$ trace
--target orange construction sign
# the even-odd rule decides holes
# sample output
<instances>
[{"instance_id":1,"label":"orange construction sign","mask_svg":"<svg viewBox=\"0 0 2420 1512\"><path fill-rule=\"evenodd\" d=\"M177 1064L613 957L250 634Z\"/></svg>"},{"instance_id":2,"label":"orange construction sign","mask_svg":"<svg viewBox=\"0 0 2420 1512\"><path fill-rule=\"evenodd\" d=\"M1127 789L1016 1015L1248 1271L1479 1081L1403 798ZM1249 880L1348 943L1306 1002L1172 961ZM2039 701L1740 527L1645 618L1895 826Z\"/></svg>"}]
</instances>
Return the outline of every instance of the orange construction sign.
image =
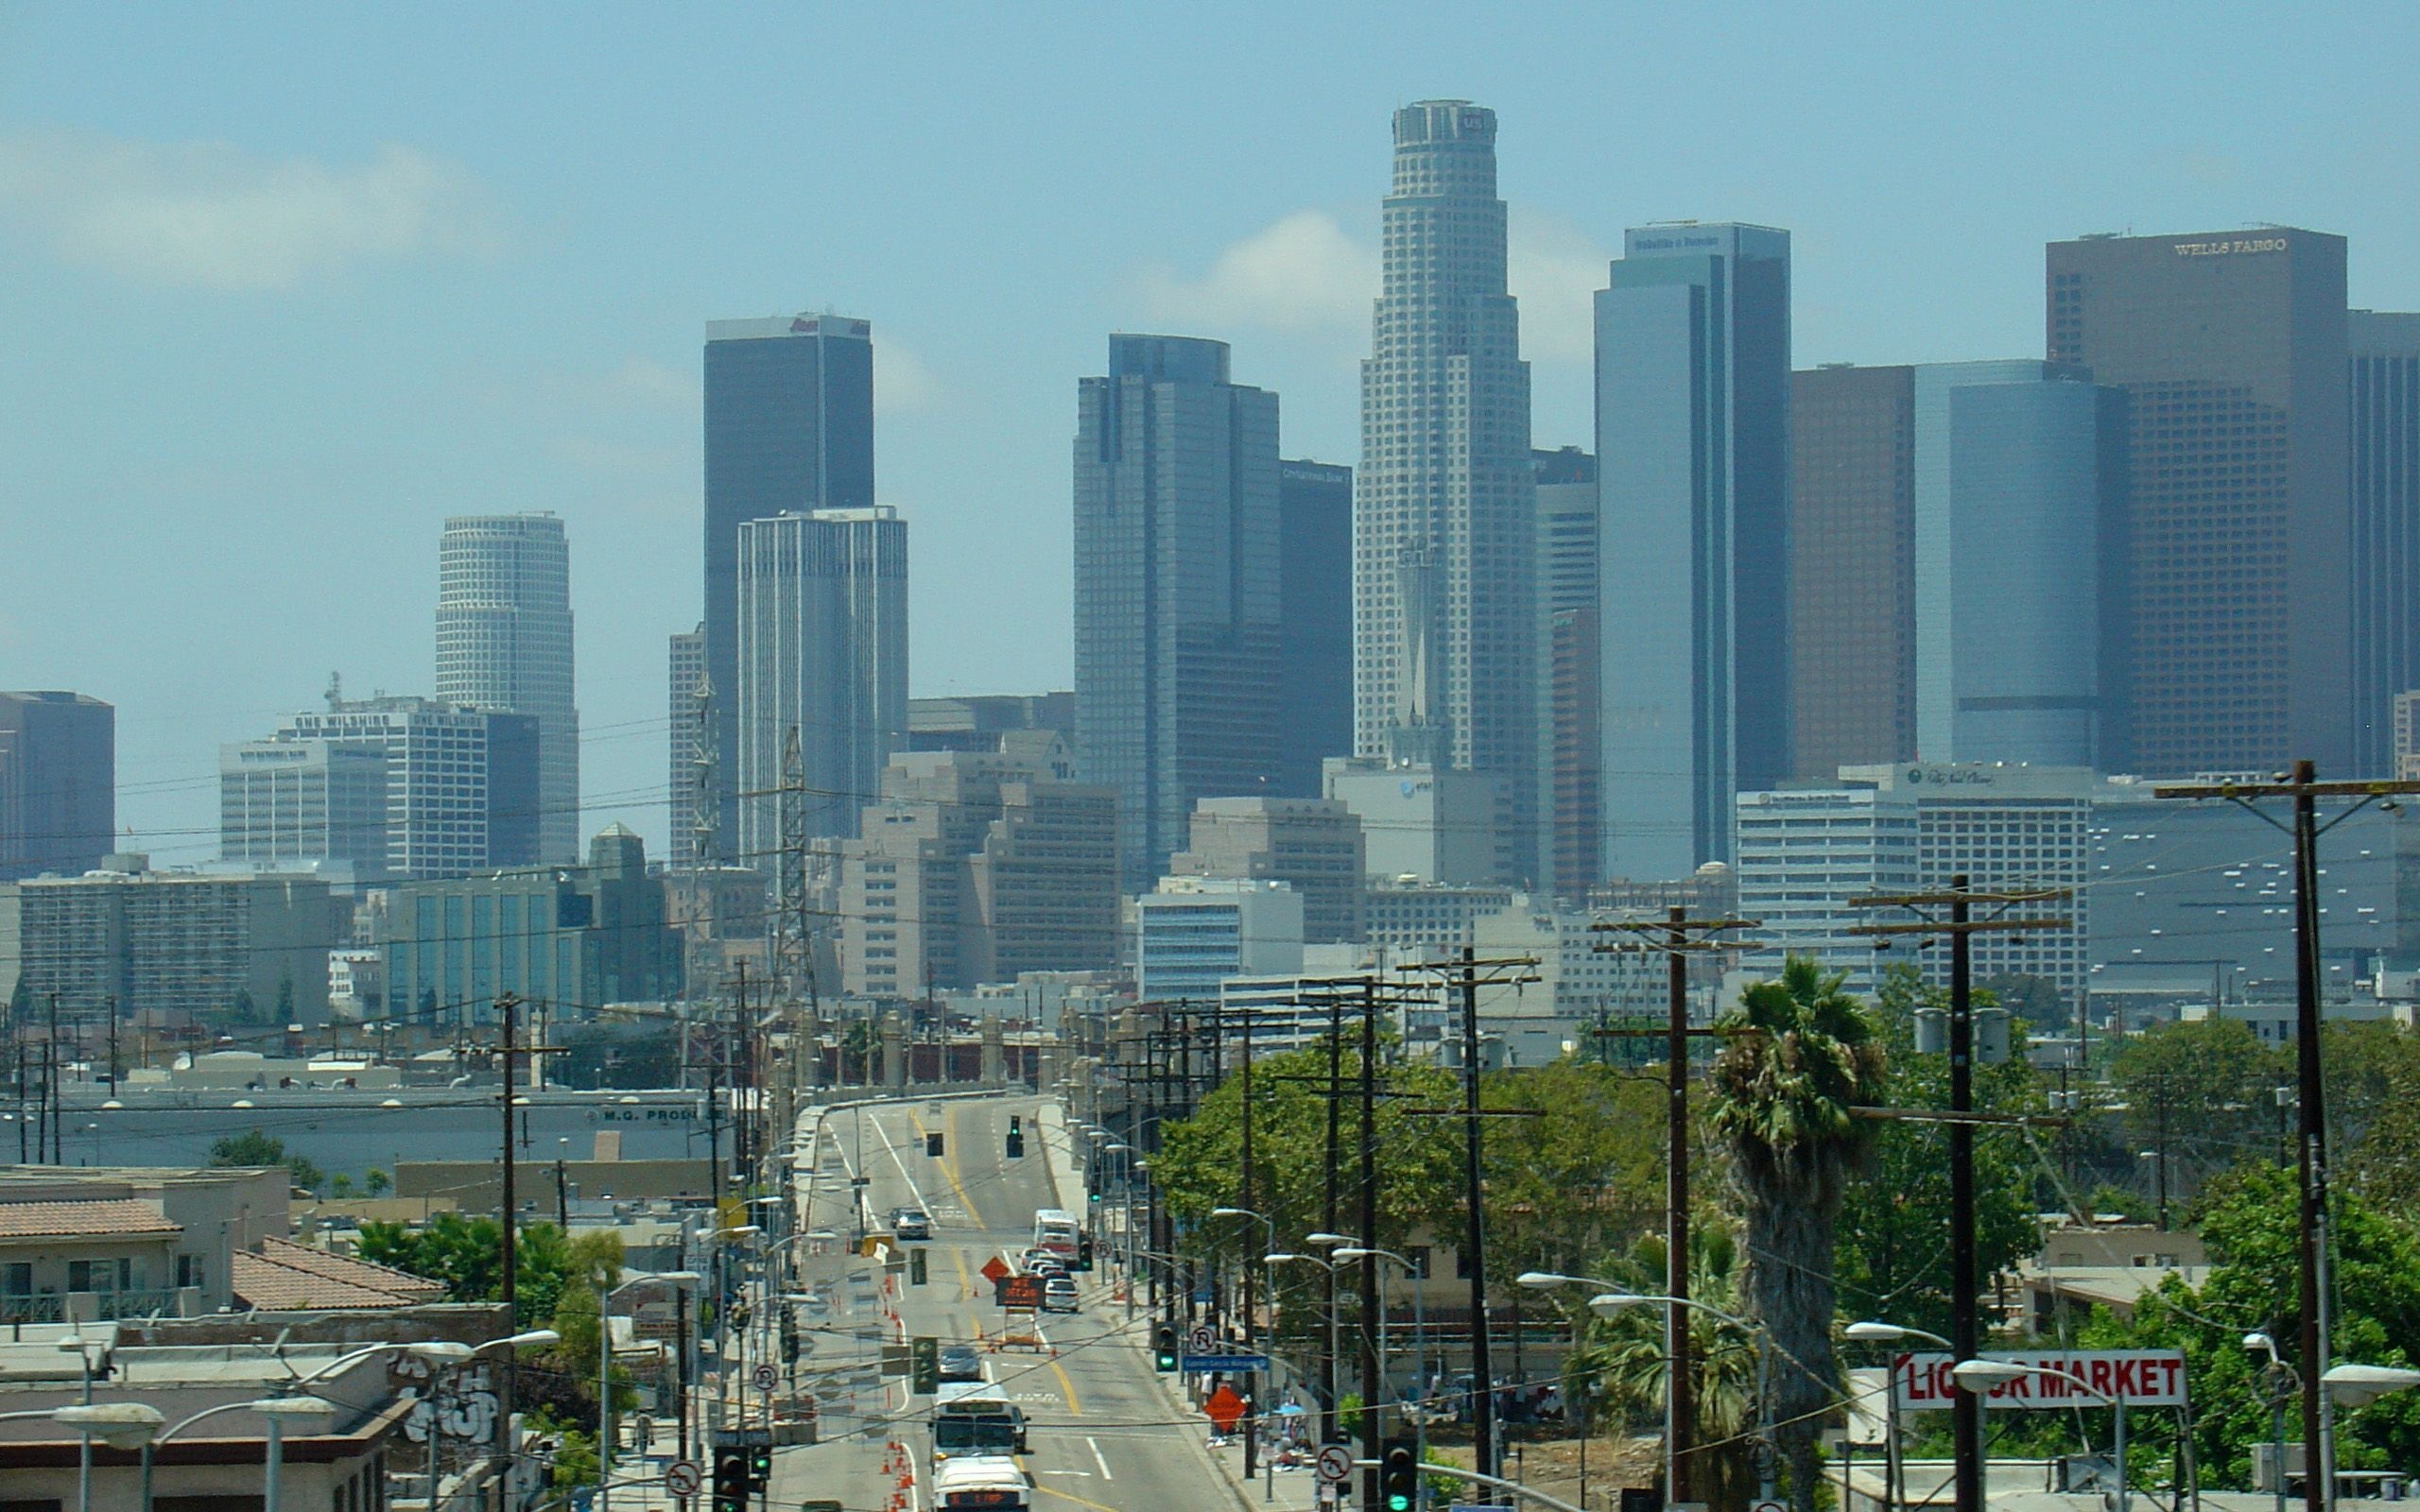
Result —
<instances>
[{"instance_id":1,"label":"orange construction sign","mask_svg":"<svg viewBox=\"0 0 2420 1512\"><path fill-rule=\"evenodd\" d=\"M1221 1435L1231 1434L1244 1414L1246 1405L1243 1399L1229 1386L1223 1383L1215 1388L1203 1403L1202 1410Z\"/></svg>"},{"instance_id":2,"label":"orange construction sign","mask_svg":"<svg viewBox=\"0 0 2420 1512\"><path fill-rule=\"evenodd\" d=\"M996 1284L1002 1278L1011 1274L1010 1267L995 1254L988 1258L980 1269L981 1274L989 1280Z\"/></svg>"}]
</instances>

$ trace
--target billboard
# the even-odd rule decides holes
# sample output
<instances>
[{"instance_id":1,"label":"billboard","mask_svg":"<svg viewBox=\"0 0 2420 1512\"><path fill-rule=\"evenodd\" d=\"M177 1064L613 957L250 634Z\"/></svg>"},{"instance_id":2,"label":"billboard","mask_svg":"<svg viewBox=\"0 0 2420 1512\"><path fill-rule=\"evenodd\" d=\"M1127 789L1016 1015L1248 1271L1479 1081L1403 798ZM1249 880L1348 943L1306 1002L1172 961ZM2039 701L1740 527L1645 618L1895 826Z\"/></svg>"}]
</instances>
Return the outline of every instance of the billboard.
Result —
<instances>
[{"instance_id":1,"label":"billboard","mask_svg":"<svg viewBox=\"0 0 2420 1512\"><path fill-rule=\"evenodd\" d=\"M2178 1407L2187 1402L2184 1357L2180 1350L2086 1350L2083 1351L1990 1351L1981 1357L2058 1373L2058 1377L2029 1373L2001 1383L1990 1392L1985 1403L1992 1409L2045 1410L2105 1405L2101 1394L2116 1397L2130 1407ZM1901 1411L1945 1410L1951 1406L1959 1388L1950 1371L1955 1358L1945 1352L1901 1354L1893 1361L1893 1392Z\"/></svg>"}]
</instances>

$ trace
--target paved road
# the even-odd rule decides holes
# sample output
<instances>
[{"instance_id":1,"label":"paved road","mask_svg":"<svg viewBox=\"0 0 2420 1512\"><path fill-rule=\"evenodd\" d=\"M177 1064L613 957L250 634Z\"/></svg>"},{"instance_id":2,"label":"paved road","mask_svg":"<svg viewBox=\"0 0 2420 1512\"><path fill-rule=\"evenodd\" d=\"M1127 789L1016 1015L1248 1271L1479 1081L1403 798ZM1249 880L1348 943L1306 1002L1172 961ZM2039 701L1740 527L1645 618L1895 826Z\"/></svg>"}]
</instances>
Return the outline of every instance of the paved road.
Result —
<instances>
[{"instance_id":1,"label":"paved road","mask_svg":"<svg viewBox=\"0 0 2420 1512\"><path fill-rule=\"evenodd\" d=\"M1131 1327L1105 1280L1082 1277L1083 1311L1032 1320L1039 1349L1007 1345L1010 1326L979 1271L987 1259L1025 1248L1035 1208L1063 1205L1051 1174L1067 1171L1064 1144L1048 1145L1036 1102L1004 1098L910 1101L826 1114L810 1166L818 1174L801 1228L851 1236L856 1219L850 1177L863 1175L866 1211L878 1225L892 1207L916 1204L932 1216L925 1286L909 1285L908 1270L836 1252L809 1255L802 1263L807 1285L835 1297L833 1315L820 1318L811 1358L824 1378L855 1388L854 1400L828 1400L823 1408L824 1442L777 1452L769 1504L786 1510L808 1499L838 1499L849 1512L928 1512L930 1399L908 1396L906 1381L873 1375L881 1339L925 1334L979 1348L989 1373L1025 1411L1031 1425L1029 1452L1021 1459L1034 1480L1036 1512L1239 1511L1230 1481L1212 1464L1201 1419L1182 1410L1149 1365L1140 1318ZM1027 1155L1011 1161L1002 1154L1011 1115L1022 1120ZM1303 1505L1309 1477L1284 1480L1279 1505ZM943 1136L944 1155L925 1156L929 1133Z\"/></svg>"}]
</instances>

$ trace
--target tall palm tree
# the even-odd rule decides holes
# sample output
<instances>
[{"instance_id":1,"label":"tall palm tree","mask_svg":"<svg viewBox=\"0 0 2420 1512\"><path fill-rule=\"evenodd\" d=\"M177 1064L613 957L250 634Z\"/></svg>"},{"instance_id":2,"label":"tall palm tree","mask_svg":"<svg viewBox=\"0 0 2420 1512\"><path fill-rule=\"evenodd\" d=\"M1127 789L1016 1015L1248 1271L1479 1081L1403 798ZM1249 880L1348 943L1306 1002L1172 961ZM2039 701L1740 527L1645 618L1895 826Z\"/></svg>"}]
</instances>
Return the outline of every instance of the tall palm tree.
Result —
<instances>
[{"instance_id":1,"label":"tall palm tree","mask_svg":"<svg viewBox=\"0 0 2420 1512\"><path fill-rule=\"evenodd\" d=\"M1769 1404L1795 1512L1813 1512L1817 1494L1817 1434L1838 1400L1838 1369L1832 1350L1834 1236L1846 1184L1867 1155L1869 1128L1851 1110L1881 1101L1887 1067L1876 1022L1861 1003L1841 991L1842 973L1824 973L1811 957L1789 957L1779 978L1749 987L1739 1008L1721 1022L1726 1043L1712 1066L1709 1123L1727 1149L1732 1178L1741 1198L1748 1252L1742 1287L1749 1314L1766 1329L1771 1342Z\"/></svg>"}]
</instances>

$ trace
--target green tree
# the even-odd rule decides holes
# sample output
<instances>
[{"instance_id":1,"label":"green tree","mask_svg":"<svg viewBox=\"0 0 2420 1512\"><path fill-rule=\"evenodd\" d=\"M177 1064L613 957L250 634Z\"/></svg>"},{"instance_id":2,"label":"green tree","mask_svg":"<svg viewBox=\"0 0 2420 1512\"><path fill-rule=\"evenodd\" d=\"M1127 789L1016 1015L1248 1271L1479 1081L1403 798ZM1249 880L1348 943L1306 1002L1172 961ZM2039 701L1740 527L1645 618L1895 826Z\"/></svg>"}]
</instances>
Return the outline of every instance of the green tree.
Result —
<instances>
[{"instance_id":1,"label":"green tree","mask_svg":"<svg viewBox=\"0 0 2420 1512\"><path fill-rule=\"evenodd\" d=\"M263 1168L280 1165L287 1166L292 1185L316 1192L325 1179L324 1173L303 1155L287 1153L283 1142L255 1128L239 1135L224 1136L210 1146L210 1165L219 1168Z\"/></svg>"},{"instance_id":2,"label":"green tree","mask_svg":"<svg viewBox=\"0 0 2420 1512\"><path fill-rule=\"evenodd\" d=\"M1463 1211L1459 1127L1447 1120L1412 1116L1410 1108L1444 1107L1457 1095L1454 1077L1433 1067L1389 1063L1379 1067L1374 1157L1380 1189L1377 1245L1396 1248L1423 1223L1443 1227ZM1253 1207L1275 1222L1281 1248L1302 1248L1302 1236L1322 1227L1326 1113L1324 1087L1328 1052L1322 1044L1254 1059ZM1258 1226L1237 1228L1245 1220L1211 1219L1211 1209L1237 1204L1241 1194L1242 1078L1232 1075L1200 1102L1192 1118L1164 1124L1151 1172L1167 1210L1177 1222L1181 1246L1199 1256L1240 1254L1238 1247L1265 1242ZM1357 1233L1357 1108L1349 1105L1340 1111L1340 1184L1345 1225ZM1347 1048L1344 1073L1349 1094L1357 1075L1357 1044Z\"/></svg>"},{"instance_id":3,"label":"green tree","mask_svg":"<svg viewBox=\"0 0 2420 1512\"><path fill-rule=\"evenodd\" d=\"M2166 1152L2171 1196L2189 1194L2203 1177L2272 1146L2274 1102L2271 1094L2281 1070L2277 1057L2243 1022L2223 1018L2161 1024L2125 1040L2112 1057L2111 1082L2125 1109L2121 1124L2135 1151Z\"/></svg>"},{"instance_id":4,"label":"green tree","mask_svg":"<svg viewBox=\"0 0 2420 1512\"><path fill-rule=\"evenodd\" d=\"M2016 1020L2038 1031L2047 1029L2055 1032L2070 1027L2074 1011L2056 983L2045 977L2024 973L2001 973L1984 978L1974 985L1978 993L1989 993L1997 1005L2008 1009Z\"/></svg>"},{"instance_id":5,"label":"green tree","mask_svg":"<svg viewBox=\"0 0 2420 1512\"><path fill-rule=\"evenodd\" d=\"M1876 1125L1867 1177L1850 1185L1841 1208L1834 1271L1842 1307L1851 1313L1945 1333L1949 1330L1953 1290L1948 1245L1950 1205L1946 1124L1893 1118ZM2031 1174L2043 1167L2022 1128L1983 1125L1974 1137L1979 1267L1985 1276L2010 1268L2040 1244ZM1911 1111L1949 1108L1947 1057L1915 1053L1912 1029L1914 1007L1946 1009L1947 989L1925 984L1913 967L1898 963L1885 970L1877 993L1893 1107ZM1976 1068L1975 1101L1980 1109L1997 1112L2039 1112L2044 1103L2031 1070L2014 1054L2006 1063Z\"/></svg>"},{"instance_id":6,"label":"green tree","mask_svg":"<svg viewBox=\"0 0 2420 1512\"><path fill-rule=\"evenodd\" d=\"M330 1178L329 1185L330 1196L339 1200L353 1196L354 1184L350 1175L343 1173L337 1173Z\"/></svg>"},{"instance_id":7,"label":"green tree","mask_svg":"<svg viewBox=\"0 0 2420 1512\"><path fill-rule=\"evenodd\" d=\"M1732 1180L1741 1197L1747 1254L1741 1287L1751 1313L1767 1330L1774 1353L1767 1382L1778 1452L1789 1469L1789 1494L1796 1512L1814 1512L1818 1492L1816 1436L1836 1402L1839 1373L1833 1352L1835 1228L1848 1182L1867 1156L1871 1129L1851 1109L1879 1103L1886 1089L1886 1058L1874 1015L1841 988L1843 975L1825 972L1809 957L1790 956L1778 979L1754 984L1744 992L1740 1009L1724 1018L1725 1043L1712 1065L1709 1125L1726 1145Z\"/></svg>"},{"instance_id":8,"label":"green tree","mask_svg":"<svg viewBox=\"0 0 2420 1512\"><path fill-rule=\"evenodd\" d=\"M1490 1120L1483 1147L1491 1282L1504 1289L1524 1270L1568 1270L1586 1257L1625 1250L1651 1225L1660 1229L1666 1163L1664 1113L1667 1092L1659 1081L1598 1062L1568 1057L1548 1065L1491 1074L1482 1079L1481 1098L1484 1108L1535 1109L1538 1115Z\"/></svg>"},{"instance_id":9,"label":"green tree","mask_svg":"<svg viewBox=\"0 0 2420 1512\"><path fill-rule=\"evenodd\" d=\"M390 1190L392 1183L387 1172L380 1168L372 1167L365 1174L364 1191L372 1197L381 1196Z\"/></svg>"},{"instance_id":10,"label":"green tree","mask_svg":"<svg viewBox=\"0 0 2420 1512\"><path fill-rule=\"evenodd\" d=\"M282 1025L295 1022L296 998L295 984L290 972L281 975L275 1000L276 1022Z\"/></svg>"}]
</instances>

